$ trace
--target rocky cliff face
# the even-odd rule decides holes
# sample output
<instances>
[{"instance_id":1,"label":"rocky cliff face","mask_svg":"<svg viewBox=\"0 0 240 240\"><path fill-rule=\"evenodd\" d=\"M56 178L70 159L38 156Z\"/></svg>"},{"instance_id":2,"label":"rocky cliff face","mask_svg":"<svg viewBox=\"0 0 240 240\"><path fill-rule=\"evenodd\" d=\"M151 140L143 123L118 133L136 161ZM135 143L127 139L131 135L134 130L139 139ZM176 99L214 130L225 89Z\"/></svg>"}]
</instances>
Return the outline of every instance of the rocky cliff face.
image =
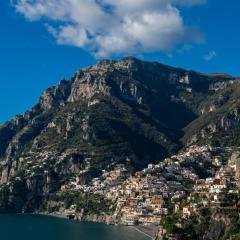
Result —
<instances>
[{"instance_id":1,"label":"rocky cliff face","mask_svg":"<svg viewBox=\"0 0 240 240\"><path fill-rule=\"evenodd\" d=\"M237 212L233 210L229 209L230 210L219 212L215 212L211 218L210 223L204 234L203 239L205 240L209 240L228 239L232 239L232 235L235 229L239 229L239 216Z\"/></svg>"},{"instance_id":2,"label":"rocky cliff face","mask_svg":"<svg viewBox=\"0 0 240 240\"><path fill-rule=\"evenodd\" d=\"M221 146L221 144L231 146L238 146L240 142L239 137L240 107L239 109L240 101L239 103L240 89L240 83L239 79L227 81L219 90L214 88L214 92L212 92L212 95L208 95L205 100L201 102L200 107L200 115L192 122L185 128L185 132L184 141L190 143L194 142L199 141L199 139L207 141L217 145Z\"/></svg>"},{"instance_id":3,"label":"rocky cliff face","mask_svg":"<svg viewBox=\"0 0 240 240\"><path fill-rule=\"evenodd\" d=\"M118 163L126 163L130 170L141 168L149 162L157 162L163 158L176 152L187 142L192 142L207 138L212 134L237 128L239 123L239 103L237 99L239 86L239 81L233 77L218 75L207 75L167 66L157 63L144 62L133 58L126 58L119 61L112 61L104 60L89 68L79 70L69 81L63 80L55 87L47 89L34 107L22 115L0 126L0 178L2 186L7 185L13 200L16 195L14 189L15 184L21 184L22 192L26 192L23 200L29 204L22 203L17 209L22 209L22 204L27 209L31 209L35 200L59 190L62 184L78 176L83 183L100 174L102 169L110 169Z\"/></svg>"}]
</instances>

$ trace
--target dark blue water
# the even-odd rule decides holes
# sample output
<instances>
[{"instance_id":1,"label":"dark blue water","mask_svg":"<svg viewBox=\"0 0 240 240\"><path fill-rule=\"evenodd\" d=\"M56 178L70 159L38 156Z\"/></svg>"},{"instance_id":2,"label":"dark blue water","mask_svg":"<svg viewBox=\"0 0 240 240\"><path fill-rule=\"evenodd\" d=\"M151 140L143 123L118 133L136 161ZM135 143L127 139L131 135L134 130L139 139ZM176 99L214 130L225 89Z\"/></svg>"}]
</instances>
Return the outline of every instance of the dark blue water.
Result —
<instances>
[{"instance_id":1,"label":"dark blue water","mask_svg":"<svg viewBox=\"0 0 240 240\"><path fill-rule=\"evenodd\" d=\"M42 216L26 215L0 215L0 239L3 240L149 240L149 238L145 236L131 228L122 227L114 226L107 226L103 224L87 223L81 223L68 220L51 217Z\"/></svg>"}]
</instances>

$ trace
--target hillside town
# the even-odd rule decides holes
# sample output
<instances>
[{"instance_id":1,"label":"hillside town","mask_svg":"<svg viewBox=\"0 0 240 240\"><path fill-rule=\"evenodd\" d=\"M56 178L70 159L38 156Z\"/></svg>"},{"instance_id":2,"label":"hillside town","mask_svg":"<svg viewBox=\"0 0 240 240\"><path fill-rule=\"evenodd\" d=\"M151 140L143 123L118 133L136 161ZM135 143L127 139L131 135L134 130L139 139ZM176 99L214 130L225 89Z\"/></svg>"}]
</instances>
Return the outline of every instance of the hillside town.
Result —
<instances>
[{"instance_id":1,"label":"hillside town","mask_svg":"<svg viewBox=\"0 0 240 240\"><path fill-rule=\"evenodd\" d=\"M223 207L226 202L226 194L236 194L239 198L240 174L240 156L239 152L234 152L229 148L215 148L207 145L205 146L192 146L185 151L179 154L166 159L158 164L149 164L147 167L131 176L125 165L120 164L110 171L103 171L102 176L98 178L94 178L90 184L82 185L78 177L67 186L63 186L62 190L73 190L80 191L84 193L91 193L103 195L107 199L111 201L115 206L113 215L116 223L131 226L142 226L148 228L155 227L159 228L160 224L166 216L177 213L182 221L186 220L196 213L201 206L206 207L206 206ZM240 202L237 202L233 207L240 208ZM74 205L70 209L74 211ZM164 232L164 228L160 229Z\"/></svg>"}]
</instances>

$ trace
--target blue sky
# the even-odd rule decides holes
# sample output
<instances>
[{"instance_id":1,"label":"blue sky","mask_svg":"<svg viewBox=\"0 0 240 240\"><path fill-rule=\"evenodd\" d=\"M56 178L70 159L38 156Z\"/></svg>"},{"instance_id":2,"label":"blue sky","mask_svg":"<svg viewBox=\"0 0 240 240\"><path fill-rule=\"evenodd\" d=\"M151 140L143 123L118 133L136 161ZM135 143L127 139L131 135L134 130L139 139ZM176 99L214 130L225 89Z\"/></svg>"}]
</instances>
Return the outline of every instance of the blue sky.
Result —
<instances>
[{"instance_id":1,"label":"blue sky","mask_svg":"<svg viewBox=\"0 0 240 240\"><path fill-rule=\"evenodd\" d=\"M0 117L0 124L16 115L20 114L35 104L43 91L48 87L57 84L62 78L68 78L79 68L93 64L100 58L117 58L128 55L134 55L143 59L157 61L167 64L208 73L213 72L222 72L240 76L240 63L239 58L240 44L240 2L234 0L230 1L222 0L165 0L169 5L159 5L160 0L150 0L146 2L140 0L134 5L136 1L132 0L131 5L127 6L125 0L119 0L117 5L110 0L104 0L104 11L100 12L93 0L79 0L77 5L70 6L71 0L59 0L63 5L59 4L57 9L52 8L43 0L36 0L30 1L19 0L13 1L5 0L0 2L0 68L1 72ZM47 0L53 4L56 0ZM129 19L124 16L127 12ZM89 1L93 5L86 5Z\"/></svg>"}]
</instances>

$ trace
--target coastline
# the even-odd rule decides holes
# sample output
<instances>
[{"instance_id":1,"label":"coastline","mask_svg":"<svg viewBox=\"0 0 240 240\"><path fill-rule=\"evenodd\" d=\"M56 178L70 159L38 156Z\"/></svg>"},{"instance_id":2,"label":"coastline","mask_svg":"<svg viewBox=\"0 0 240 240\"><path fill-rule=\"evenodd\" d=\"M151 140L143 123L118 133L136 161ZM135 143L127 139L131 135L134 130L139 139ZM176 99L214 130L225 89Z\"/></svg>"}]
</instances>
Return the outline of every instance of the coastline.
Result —
<instances>
[{"instance_id":1,"label":"coastline","mask_svg":"<svg viewBox=\"0 0 240 240\"><path fill-rule=\"evenodd\" d=\"M34 215L38 216L36 215L43 216L56 217L57 218L68 219L68 216L63 214L58 213L54 213L40 212L35 212L31 214Z\"/></svg>"},{"instance_id":2,"label":"coastline","mask_svg":"<svg viewBox=\"0 0 240 240\"><path fill-rule=\"evenodd\" d=\"M134 229L148 237L152 239L153 240L157 239L157 236L159 231L159 227L157 226L149 226L135 225L137 226L132 226Z\"/></svg>"},{"instance_id":3,"label":"coastline","mask_svg":"<svg viewBox=\"0 0 240 240\"><path fill-rule=\"evenodd\" d=\"M148 237L153 240L155 239L155 237L147 233L137 226L133 226L130 228L132 228L138 232Z\"/></svg>"},{"instance_id":4,"label":"coastline","mask_svg":"<svg viewBox=\"0 0 240 240\"><path fill-rule=\"evenodd\" d=\"M155 240L159 229L159 227L155 226L143 226L139 225L133 226L127 226L119 224L115 224L113 225L120 226L124 226L128 228L131 228L146 236L150 239ZM43 216L54 217L64 219L69 219L68 215L60 213L55 213L39 212L35 212L31 214L34 215L39 216ZM102 223L108 225L112 225L110 224L109 224L104 221L99 221L85 220L85 222L89 222ZM84 220L79 220L80 221L78 222L84 222ZM88 219L88 217L83 218L86 219ZM89 220L91 218L90 216ZM78 220L75 220L77 222Z\"/></svg>"}]
</instances>

